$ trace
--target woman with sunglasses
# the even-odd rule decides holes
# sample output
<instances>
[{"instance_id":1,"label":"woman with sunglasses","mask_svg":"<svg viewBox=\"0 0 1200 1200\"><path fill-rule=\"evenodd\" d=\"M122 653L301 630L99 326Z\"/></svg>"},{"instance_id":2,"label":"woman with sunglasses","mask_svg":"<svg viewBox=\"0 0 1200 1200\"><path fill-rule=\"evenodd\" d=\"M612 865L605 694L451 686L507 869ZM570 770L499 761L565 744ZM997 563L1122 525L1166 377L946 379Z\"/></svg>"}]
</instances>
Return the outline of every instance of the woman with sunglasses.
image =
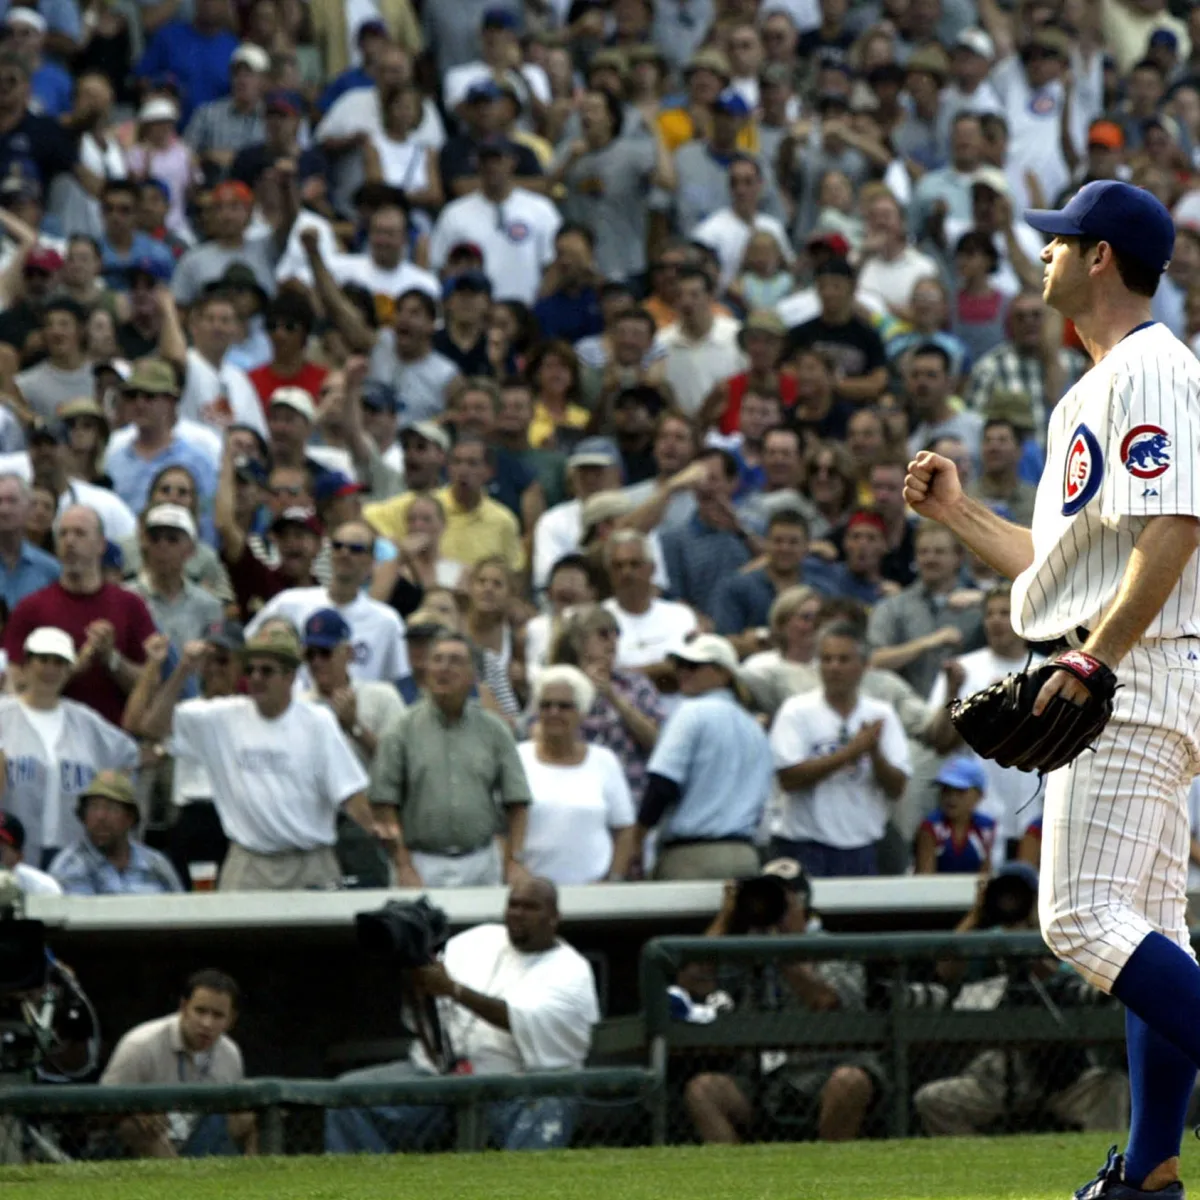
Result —
<instances>
[{"instance_id":1,"label":"woman with sunglasses","mask_svg":"<svg viewBox=\"0 0 1200 1200\"><path fill-rule=\"evenodd\" d=\"M666 717L666 708L658 690L642 672L619 670L616 665L619 630L615 617L599 604L580 608L567 619L553 652L554 663L579 667L593 686L595 695L590 708L584 713L581 728L586 742L607 748L616 755L629 786L639 796L644 782L647 761L657 741L659 730Z\"/></svg>"},{"instance_id":2,"label":"woman with sunglasses","mask_svg":"<svg viewBox=\"0 0 1200 1200\"><path fill-rule=\"evenodd\" d=\"M524 865L532 874L562 885L624 880L629 870L634 844L635 809L628 782L615 755L605 747L587 743L581 731L581 718L592 706L596 689L576 666L557 665L544 670L533 690L536 721L534 736L517 747L532 797L524 846Z\"/></svg>"},{"instance_id":3,"label":"woman with sunglasses","mask_svg":"<svg viewBox=\"0 0 1200 1200\"><path fill-rule=\"evenodd\" d=\"M806 482L802 492L812 503L815 513L809 522L810 543L827 540L834 530L842 526L857 503L858 489L853 463L845 447L838 443L825 442L818 444L808 455L806 465Z\"/></svg>"},{"instance_id":4,"label":"woman with sunglasses","mask_svg":"<svg viewBox=\"0 0 1200 1200\"><path fill-rule=\"evenodd\" d=\"M66 431L67 441L68 471L71 477L101 487L111 488L112 482L102 466L109 435L109 423L101 406L92 397L78 397L58 406L57 415Z\"/></svg>"},{"instance_id":5,"label":"woman with sunglasses","mask_svg":"<svg viewBox=\"0 0 1200 1200\"><path fill-rule=\"evenodd\" d=\"M160 470L151 481L143 514L160 505L176 505L188 510L194 522L199 520L199 495L195 478L187 467L172 464ZM225 604L233 602L233 592L227 571L214 548L206 542L196 541L192 555L184 562L184 575L190 582L200 585ZM140 531L119 540L126 579L136 579L142 568L142 535Z\"/></svg>"}]
</instances>

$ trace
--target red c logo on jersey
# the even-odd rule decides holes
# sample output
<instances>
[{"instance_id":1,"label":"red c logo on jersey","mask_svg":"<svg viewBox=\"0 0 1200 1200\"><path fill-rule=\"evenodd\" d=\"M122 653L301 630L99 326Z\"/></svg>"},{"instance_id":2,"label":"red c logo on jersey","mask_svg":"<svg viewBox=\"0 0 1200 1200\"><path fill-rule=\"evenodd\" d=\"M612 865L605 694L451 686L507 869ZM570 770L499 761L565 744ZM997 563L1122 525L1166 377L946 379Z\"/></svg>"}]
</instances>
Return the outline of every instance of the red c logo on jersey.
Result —
<instances>
[{"instance_id":1,"label":"red c logo on jersey","mask_svg":"<svg viewBox=\"0 0 1200 1200\"><path fill-rule=\"evenodd\" d=\"M1069 441L1064 470L1062 515L1073 516L1083 508L1095 495L1099 488L1103 474L1103 455L1097 439L1088 427L1081 423L1075 430Z\"/></svg>"},{"instance_id":2,"label":"red c logo on jersey","mask_svg":"<svg viewBox=\"0 0 1200 1200\"><path fill-rule=\"evenodd\" d=\"M1122 463L1130 474L1141 479L1153 479L1162 475L1169 469L1171 461L1167 448L1171 446L1171 439L1165 430L1156 425L1142 424L1134 427L1127 433L1121 444L1120 451Z\"/></svg>"}]
</instances>

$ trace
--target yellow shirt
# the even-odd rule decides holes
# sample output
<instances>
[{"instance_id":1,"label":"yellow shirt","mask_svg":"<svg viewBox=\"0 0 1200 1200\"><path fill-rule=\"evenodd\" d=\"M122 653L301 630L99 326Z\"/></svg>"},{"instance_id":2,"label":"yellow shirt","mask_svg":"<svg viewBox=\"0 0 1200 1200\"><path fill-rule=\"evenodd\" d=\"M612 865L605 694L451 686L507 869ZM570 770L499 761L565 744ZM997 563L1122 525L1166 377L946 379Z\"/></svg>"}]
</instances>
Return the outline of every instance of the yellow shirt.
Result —
<instances>
[{"instance_id":1,"label":"yellow shirt","mask_svg":"<svg viewBox=\"0 0 1200 1200\"><path fill-rule=\"evenodd\" d=\"M555 432L560 424L568 428L584 430L591 420L591 413L586 409L578 405L568 403L563 421L559 422L553 417L541 401L535 403L534 410L528 433L529 444L534 448L541 448L554 437Z\"/></svg>"},{"instance_id":2,"label":"yellow shirt","mask_svg":"<svg viewBox=\"0 0 1200 1200\"><path fill-rule=\"evenodd\" d=\"M520 570L524 565L524 552L517 519L507 508L485 495L474 510L462 509L454 498L451 488L447 486L433 493L445 510L447 524L441 540L439 557L459 562L470 567L485 558L497 555L502 556L513 571ZM363 517L380 535L399 543L405 535L407 513L415 493L408 492L383 502L364 506Z\"/></svg>"},{"instance_id":3,"label":"yellow shirt","mask_svg":"<svg viewBox=\"0 0 1200 1200\"><path fill-rule=\"evenodd\" d=\"M689 110L685 107L666 109L660 113L657 120L659 131L667 147L672 154L681 146L697 137L702 136L704 131L697 129ZM749 121L739 133L736 144L739 150L755 153L759 150L758 130L755 122Z\"/></svg>"}]
</instances>

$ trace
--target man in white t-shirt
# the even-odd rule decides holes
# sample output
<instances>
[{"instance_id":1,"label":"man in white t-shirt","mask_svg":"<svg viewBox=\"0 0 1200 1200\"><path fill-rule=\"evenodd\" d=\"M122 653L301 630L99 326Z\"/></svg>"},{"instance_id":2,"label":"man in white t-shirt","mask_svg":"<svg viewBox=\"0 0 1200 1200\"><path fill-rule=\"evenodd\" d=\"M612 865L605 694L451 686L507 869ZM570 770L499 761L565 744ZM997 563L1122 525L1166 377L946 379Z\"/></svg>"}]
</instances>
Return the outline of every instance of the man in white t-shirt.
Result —
<instances>
[{"instance_id":1,"label":"man in white t-shirt","mask_svg":"<svg viewBox=\"0 0 1200 1200\"><path fill-rule=\"evenodd\" d=\"M485 11L480 34L480 59L456 66L447 71L443 83L443 97L446 110L452 112L457 109L475 84L501 78L519 90L522 110L528 110L530 97L540 105L550 105L552 98L549 80L544 68L535 64L521 62L517 16L510 11L497 7ZM514 60L521 65L513 67Z\"/></svg>"},{"instance_id":2,"label":"man in white t-shirt","mask_svg":"<svg viewBox=\"0 0 1200 1200\"><path fill-rule=\"evenodd\" d=\"M654 565L646 535L634 530L620 530L612 535L605 544L605 559L614 595L602 603L618 622L619 636L616 664L619 668L640 670L653 679L674 674L670 659L697 629L695 613L686 604L664 600L655 595L652 580Z\"/></svg>"},{"instance_id":3,"label":"man in white t-shirt","mask_svg":"<svg viewBox=\"0 0 1200 1200\"><path fill-rule=\"evenodd\" d=\"M376 827L366 796L367 776L331 711L293 698L296 674L303 658L298 640L286 629L278 627L246 641L244 662L249 695L187 701L175 707L170 723L173 754L179 759L200 761L211 778L215 803L231 845L220 874L219 888L228 891L319 889L336 887L342 875L335 852L337 813L342 809L372 835ZM147 724L162 728L189 675L197 669L207 650L203 642L192 642L185 647L180 669L173 673L151 705Z\"/></svg>"},{"instance_id":4,"label":"man in white t-shirt","mask_svg":"<svg viewBox=\"0 0 1200 1200\"><path fill-rule=\"evenodd\" d=\"M933 685L929 698L930 718L925 737L938 753L968 753L949 717L948 704L957 698L971 695L1006 677L1042 663L1045 656L1031 652L1026 642L1012 629L1010 588L1006 585L992 589L985 598L983 624L987 646L946 663ZM1007 859L1009 848L1041 814L1044 783L1037 775L984 760L988 788L978 810L996 820L997 834L994 847L994 865L998 866Z\"/></svg>"},{"instance_id":5,"label":"man in white t-shirt","mask_svg":"<svg viewBox=\"0 0 1200 1200\"><path fill-rule=\"evenodd\" d=\"M483 924L450 938L438 962L405 974L417 997L432 999L452 1053L433 1055L427 1036L414 1039L408 1059L342 1075L342 1082L365 1083L396 1082L416 1077L460 1073L487 1075L582 1069L600 1013L592 968L578 952L558 937L559 914L556 888L547 880L535 878L512 884L502 924ZM331 1108L326 1111L325 1146L329 1153L387 1153L434 1148L454 1127L454 1111L450 1107L412 1104L363 1109ZM578 1102L564 1096L496 1101L485 1109L490 1141L506 1150L532 1150L569 1146ZM427 1028L415 1011L408 1018Z\"/></svg>"},{"instance_id":6,"label":"man in white t-shirt","mask_svg":"<svg viewBox=\"0 0 1200 1200\"><path fill-rule=\"evenodd\" d=\"M410 290L421 290L437 301L441 298L441 286L436 276L412 263L407 257L408 219L406 212L396 204L385 204L372 213L367 230L367 244L364 253L332 255L328 267L339 285L356 284L366 288L374 298L378 317L381 323L390 323L395 298Z\"/></svg>"},{"instance_id":7,"label":"man in white t-shirt","mask_svg":"<svg viewBox=\"0 0 1200 1200\"><path fill-rule=\"evenodd\" d=\"M184 371L184 381L177 411L180 419L198 422L213 428L219 434L231 424L246 426L266 437L267 429L263 410L256 391L245 372L234 364L225 362L225 355L241 338L236 303L231 294L216 289L200 297L188 312L188 323L193 343L180 357L169 360Z\"/></svg>"},{"instance_id":8,"label":"man in white t-shirt","mask_svg":"<svg viewBox=\"0 0 1200 1200\"><path fill-rule=\"evenodd\" d=\"M797 859L813 877L877 875L877 844L883 837L892 803L902 798L911 770L908 745L900 719L890 704L863 696L859 687L867 665L867 648L854 624L836 621L818 634L818 657L822 688L787 699L778 711L770 733L777 779L786 796L772 823L772 855Z\"/></svg>"},{"instance_id":9,"label":"man in white t-shirt","mask_svg":"<svg viewBox=\"0 0 1200 1200\"><path fill-rule=\"evenodd\" d=\"M728 177L731 205L717 210L699 224L692 232L692 240L709 247L716 253L721 268L720 287L723 292L739 274L747 244L755 233L764 232L775 238L784 261L790 266L795 258L787 231L778 219L758 211L763 191L762 171L758 161L750 155L736 155L729 164Z\"/></svg>"},{"instance_id":10,"label":"man in white t-shirt","mask_svg":"<svg viewBox=\"0 0 1200 1200\"><path fill-rule=\"evenodd\" d=\"M939 270L935 261L908 244L906 222L899 201L884 185L873 185L864 200L865 233L862 249L863 256L858 276L856 298L884 316L908 313L914 286L923 279L939 277Z\"/></svg>"},{"instance_id":11,"label":"man in white t-shirt","mask_svg":"<svg viewBox=\"0 0 1200 1200\"><path fill-rule=\"evenodd\" d=\"M558 209L549 199L513 184L516 157L514 145L504 137L492 137L478 146L480 189L447 204L437 219L430 241L430 265L439 272L445 264L451 248L462 241L477 244L483 252L483 269L491 283L496 301L514 299L532 305L536 299L543 273L556 256L555 237L562 222Z\"/></svg>"},{"instance_id":12,"label":"man in white t-shirt","mask_svg":"<svg viewBox=\"0 0 1200 1200\"><path fill-rule=\"evenodd\" d=\"M659 332L654 348L663 354L665 378L673 389L678 406L691 418L696 415L715 386L744 370L747 361L738 343L739 324L733 317L713 313L713 284L702 269L691 267L679 271L676 301L677 321Z\"/></svg>"},{"instance_id":13,"label":"man in white t-shirt","mask_svg":"<svg viewBox=\"0 0 1200 1200\"><path fill-rule=\"evenodd\" d=\"M314 613L322 609L333 609L348 623L354 650L348 672L353 680L379 680L392 683L408 676L409 669L403 621L391 606L370 598L361 590L373 571L375 534L364 521L348 521L334 529L331 538L331 579L328 587L289 588L277 594L258 612L247 628L247 636L253 637L267 619L283 616L300 630Z\"/></svg>"}]
</instances>

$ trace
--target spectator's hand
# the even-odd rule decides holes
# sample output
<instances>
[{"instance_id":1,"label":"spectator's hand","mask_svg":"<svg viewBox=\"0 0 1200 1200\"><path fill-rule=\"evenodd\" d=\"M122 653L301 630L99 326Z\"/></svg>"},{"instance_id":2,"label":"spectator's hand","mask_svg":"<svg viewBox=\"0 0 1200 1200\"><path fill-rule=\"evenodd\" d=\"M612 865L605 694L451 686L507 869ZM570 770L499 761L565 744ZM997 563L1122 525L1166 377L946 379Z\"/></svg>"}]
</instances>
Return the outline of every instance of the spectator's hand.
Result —
<instances>
[{"instance_id":1,"label":"spectator's hand","mask_svg":"<svg viewBox=\"0 0 1200 1200\"><path fill-rule=\"evenodd\" d=\"M929 649L949 648L953 649L961 646L963 641L963 634L957 627L947 626L934 631L927 639Z\"/></svg>"},{"instance_id":2,"label":"spectator's hand","mask_svg":"<svg viewBox=\"0 0 1200 1200\"><path fill-rule=\"evenodd\" d=\"M190 640L184 645L181 658L181 662L185 670L192 672L199 670L208 654L208 645L202 640Z\"/></svg>"},{"instance_id":3,"label":"spectator's hand","mask_svg":"<svg viewBox=\"0 0 1200 1200\"><path fill-rule=\"evenodd\" d=\"M571 141L567 147L566 162L574 162L588 152L588 146L585 140L580 137Z\"/></svg>"},{"instance_id":4,"label":"spectator's hand","mask_svg":"<svg viewBox=\"0 0 1200 1200\"><path fill-rule=\"evenodd\" d=\"M506 868L506 884L510 887L520 884L525 884L532 882L532 876L525 866L513 859L509 859Z\"/></svg>"},{"instance_id":5,"label":"spectator's hand","mask_svg":"<svg viewBox=\"0 0 1200 1200\"><path fill-rule=\"evenodd\" d=\"M357 699L353 688L348 686L334 690L330 698L330 704L342 727L348 731L355 725L357 717Z\"/></svg>"},{"instance_id":6,"label":"spectator's hand","mask_svg":"<svg viewBox=\"0 0 1200 1200\"><path fill-rule=\"evenodd\" d=\"M731 919L734 913L740 889L740 882L736 880L726 880L723 886L720 915L727 920Z\"/></svg>"},{"instance_id":7,"label":"spectator's hand","mask_svg":"<svg viewBox=\"0 0 1200 1200\"><path fill-rule=\"evenodd\" d=\"M165 634L155 633L146 639L143 645L146 661L160 667L164 664L168 656L170 647L170 640Z\"/></svg>"},{"instance_id":8,"label":"spectator's hand","mask_svg":"<svg viewBox=\"0 0 1200 1200\"><path fill-rule=\"evenodd\" d=\"M893 580L882 580L879 586L879 589L881 598L887 598L898 594L903 590L900 584Z\"/></svg>"},{"instance_id":9,"label":"spectator's hand","mask_svg":"<svg viewBox=\"0 0 1200 1200\"><path fill-rule=\"evenodd\" d=\"M829 562L836 562L838 558L837 550L833 543L824 539L819 539L810 543L809 548L809 553Z\"/></svg>"},{"instance_id":10,"label":"spectator's hand","mask_svg":"<svg viewBox=\"0 0 1200 1200\"><path fill-rule=\"evenodd\" d=\"M396 868L396 886L402 888L419 889L423 887L424 883L418 871L413 864L409 863Z\"/></svg>"},{"instance_id":11,"label":"spectator's hand","mask_svg":"<svg viewBox=\"0 0 1200 1200\"><path fill-rule=\"evenodd\" d=\"M698 461L690 464L672 477L668 482L668 489L674 493L706 486L709 482L711 469L707 461Z\"/></svg>"},{"instance_id":12,"label":"spectator's hand","mask_svg":"<svg viewBox=\"0 0 1200 1200\"><path fill-rule=\"evenodd\" d=\"M957 588L947 596L947 606L953 610L962 610L976 607L982 603L984 594L982 590L977 588Z\"/></svg>"},{"instance_id":13,"label":"spectator's hand","mask_svg":"<svg viewBox=\"0 0 1200 1200\"><path fill-rule=\"evenodd\" d=\"M429 548L432 540L431 535L423 533L413 533L407 535L402 541L396 544L398 552L402 558L412 558L420 555Z\"/></svg>"},{"instance_id":14,"label":"spectator's hand","mask_svg":"<svg viewBox=\"0 0 1200 1200\"><path fill-rule=\"evenodd\" d=\"M922 451L909 464L904 490L904 500L919 515L943 523L963 500L963 493L955 464L949 459L928 451Z\"/></svg>"},{"instance_id":15,"label":"spectator's hand","mask_svg":"<svg viewBox=\"0 0 1200 1200\"><path fill-rule=\"evenodd\" d=\"M414 982L421 991L430 996L450 996L453 992L455 983L449 976L443 963L437 962L413 970L411 974Z\"/></svg>"},{"instance_id":16,"label":"spectator's hand","mask_svg":"<svg viewBox=\"0 0 1200 1200\"><path fill-rule=\"evenodd\" d=\"M352 389L361 388L367 377L369 366L368 359L362 355L352 355L346 360L342 371L347 392Z\"/></svg>"},{"instance_id":17,"label":"spectator's hand","mask_svg":"<svg viewBox=\"0 0 1200 1200\"><path fill-rule=\"evenodd\" d=\"M950 659L942 667L946 682L946 692L948 699L957 697L965 681L966 674L961 662L957 659Z\"/></svg>"},{"instance_id":18,"label":"spectator's hand","mask_svg":"<svg viewBox=\"0 0 1200 1200\"><path fill-rule=\"evenodd\" d=\"M307 225L300 232L299 237L302 247L307 254L314 256L319 253L320 241L319 231L317 227L312 225Z\"/></svg>"},{"instance_id":19,"label":"spectator's hand","mask_svg":"<svg viewBox=\"0 0 1200 1200\"><path fill-rule=\"evenodd\" d=\"M106 660L115 648L115 630L113 624L106 620L96 620L87 625L86 634L85 649L89 650L92 656Z\"/></svg>"},{"instance_id":20,"label":"spectator's hand","mask_svg":"<svg viewBox=\"0 0 1200 1200\"><path fill-rule=\"evenodd\" d=\"M594 656L584 661L581 668L601 696L611 699L612 693L612 684L611 669L605 658Z\"/></svg>"},{"instance_id":21,"label":"spectator's hand","mask_svg":"<svg viewBox=\"0 0 1200 1200\"><path fill-rule=\"evenodd\" d=\"M168 1123L166 1114L160 1113L149 1113L145 1114L133 1114L128 1118L140 1135L148 1139L166 1138L168 1133Z\"/></svg>"},{"instance_id":22,"label":"spectator's hand","mask_svg":"<svg viewBox=\"0 0 1200 1200\"><path fill-rule=\"evenodd\" d=\"M847 749L856 757L874 750L878 744L883 730L883 720L878 720L864 724L856 734L847 742Z\"/></svg>"}]
</instances>

